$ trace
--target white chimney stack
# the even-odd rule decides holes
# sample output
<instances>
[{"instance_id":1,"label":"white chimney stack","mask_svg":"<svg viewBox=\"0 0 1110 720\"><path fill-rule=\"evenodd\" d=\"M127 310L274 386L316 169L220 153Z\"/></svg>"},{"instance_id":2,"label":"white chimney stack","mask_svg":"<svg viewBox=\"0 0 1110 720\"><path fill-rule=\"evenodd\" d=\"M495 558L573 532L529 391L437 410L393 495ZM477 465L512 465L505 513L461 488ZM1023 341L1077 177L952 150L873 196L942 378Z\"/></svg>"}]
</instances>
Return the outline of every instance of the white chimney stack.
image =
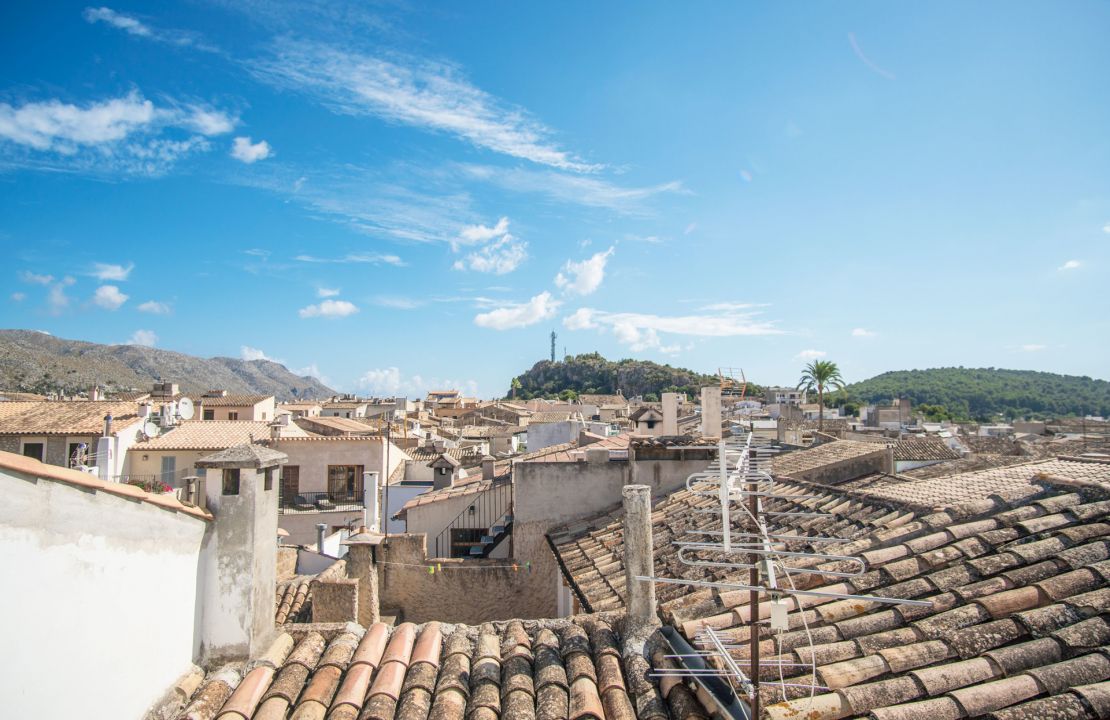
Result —
<instances>
[{"instance_id":1,"label":"white chimney stack","mask_svg":"<svg viewBox=\"0 0 1110 720\"><path fill-rule=\"evenodd\" d=\"M701 397L702 435L706 437L721 437L721 387L707 386L702 388Z\"/></svg>"},{"instance_id":2,"label":"white chimney stack","mask_svg":"<svg viewBox=\"0 0 1110 720\"><path fill-rule=\"evenodd\" d=\"M662 399L663 421L663 435L668 436L673 436L678 435L678 418L679 398L682 397L679 393L662 393Z\"/></svg>"},{"instance_id":3,"label":"white chimney stack","mask_svg":"<svg viewBox=\"0 0 1110 720\"><path fill-rule=\"evenodd\" d=\"M380 532L379 525L379 483L380 473L366 470L363 474L364 484L364 502L363 525L370 532Z\"/></svg>"}]
</instances>

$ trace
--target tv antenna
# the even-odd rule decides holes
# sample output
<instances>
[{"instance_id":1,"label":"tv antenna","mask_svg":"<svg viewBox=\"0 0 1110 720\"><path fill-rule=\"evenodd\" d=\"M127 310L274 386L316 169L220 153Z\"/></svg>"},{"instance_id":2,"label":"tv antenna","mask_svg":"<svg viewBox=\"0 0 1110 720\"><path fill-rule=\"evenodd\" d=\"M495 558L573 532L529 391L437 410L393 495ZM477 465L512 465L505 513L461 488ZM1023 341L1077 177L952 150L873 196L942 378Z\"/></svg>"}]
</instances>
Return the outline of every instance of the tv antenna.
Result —
<instances>
[{"instance_id":1,"label":"tv antenna","mask_svg":"<svg viewBox=\"0 0 1110 720\"><path fill-rule=\"evenodd\" d=\"M766 595L770 602L769 625L772 633L784 633L789 627L789 611L798 610L802 625L809 629L802 605L795 600L800 596L902 605L931 606L932 602L797 588L792 576L804 574L843 578L860 576L868 569L861 557L787 549L792 542L821 543L847 543L850 539L792 534L787 529L768 530L767 517L828 517L828 513L797 511L766 511L763 501L781 499L790 502L818 499L824 496L778 493L771 471L771 460L777 449L768 444L755 444L751 432L720 440L717 459L705 471L688 476L685 487L694 495L715 499L718 505L694 512L720 516L720 529L690 529L687 535L674 541L679 561L686 566L724 571L733 576L724 581L699 580L680 577L636 576L639 580L731 591L749 591L749 631L747 668L731 654L744 646L727 642L727 638L712 628L704 628L694 641L701 648L693 653L668 655L680 665L652 671L658 676L698 678L709 676L725 679L738 701L745 695L752 719L760 716L760 685L776 686L785 694L786 688L825 692L829 689L812 682L760 681L760 669L782 669L795 663L760 658L760 609ZM811 676L816 679L815 653L809 652ZM733 529L734 518L742 521L743 531ZM735 575L747 569L747 583ZM700 661L686 663L692 656ZM821 563L835 563L831 569Z\"/></svg>"}]
</instances>

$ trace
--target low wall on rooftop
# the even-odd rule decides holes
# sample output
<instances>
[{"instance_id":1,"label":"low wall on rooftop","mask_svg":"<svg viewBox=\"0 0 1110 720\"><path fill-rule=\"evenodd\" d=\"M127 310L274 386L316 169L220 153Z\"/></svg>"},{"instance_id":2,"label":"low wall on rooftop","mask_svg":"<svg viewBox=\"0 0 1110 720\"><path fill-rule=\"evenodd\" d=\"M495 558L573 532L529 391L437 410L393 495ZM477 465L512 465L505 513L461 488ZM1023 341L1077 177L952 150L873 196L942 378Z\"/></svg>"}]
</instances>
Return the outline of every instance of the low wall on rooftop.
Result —
<instances>
[{"instance_id":1,"label":"low wall on rooftop","mask_svg":"<svg viewBox=\"0 0 1110 720\"><path fill-rule=\"evenodd\" d=\"M148 503L0 467L0 539L9 591L0 593L0 615L8 620L5 641L13 660L4 667L3 716L12 718L91 717L139 718L190 665L198 641L193 632L198 618L198 566L206 521ZM61 660L69 672L51 672Z\"/></svg>"}]
</instances>

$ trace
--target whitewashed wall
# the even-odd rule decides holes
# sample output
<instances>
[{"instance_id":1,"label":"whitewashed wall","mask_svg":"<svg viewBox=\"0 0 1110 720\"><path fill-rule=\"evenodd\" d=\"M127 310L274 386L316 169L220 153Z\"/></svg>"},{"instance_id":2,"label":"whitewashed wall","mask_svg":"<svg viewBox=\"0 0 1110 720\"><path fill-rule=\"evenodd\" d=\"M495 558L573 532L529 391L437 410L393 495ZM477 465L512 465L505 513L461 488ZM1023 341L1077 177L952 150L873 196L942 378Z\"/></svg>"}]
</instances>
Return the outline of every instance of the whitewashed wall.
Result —
<instances>
[{"instance_id":1,"label":"whitewashed wall","mask_svg":"<svg viewBox=\"0 0 1110 720\"><path fill-rule=\"evenodd\" d=\"M194 628L198 610L198 562L206 521L140 502L0 469L0 554L6 579L6 590L0 594L0 617L7 618L5 638L13 662L4 664L3 716L13 718L98 718L121 720L140 717L188 667L194 655ZM71 670L58 675L59 662Z\"/></svg>"}]
</instances>

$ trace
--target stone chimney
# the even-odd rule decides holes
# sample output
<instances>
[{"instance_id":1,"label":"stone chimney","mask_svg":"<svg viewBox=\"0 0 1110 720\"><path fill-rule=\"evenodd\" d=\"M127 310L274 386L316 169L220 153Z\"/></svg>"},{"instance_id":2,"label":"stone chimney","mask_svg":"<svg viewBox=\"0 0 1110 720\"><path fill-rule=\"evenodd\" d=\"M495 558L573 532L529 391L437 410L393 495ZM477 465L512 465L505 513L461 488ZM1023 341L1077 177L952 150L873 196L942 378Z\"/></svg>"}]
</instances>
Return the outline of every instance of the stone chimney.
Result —
<instances>
[{"instance_id":1,"label":"stone chimney","mask_svg":"<svg viewBox=\"0 0 1110 720\"><path fill-rule=\"evenodd\" d=\"M609 463L610 455L608 448L593 448L587 447L585 451L585 456L586 462L591 464L600 463Z\"/></svg>"},{"instance_id":2,"label":"stone chimney","mask_svg":"<svg viewBox=\"0 0 1110 720\"><path fill-rule=\"evenodd\" d=\"M721 437L721 388L714 386L704 386L701 391L701 404L702 436L711 437L717 438Z\"/></svg>"},{"instance_id":3,"label":"stone chimney","mask_svg":"<svg viewBox=\"0 0 1110 720\"><path fill-rule=\"evenodd\" d=\"M663 428L662 432L664 436L673 436L678 435L678 412L681 394L677 393L662 393Z\"/></svg>"},{"instance_id":4,"label":"stone chimney","mask_svg":"<svg viewBox=\"0 0 1110 720\"><path fill-rule=\"evenodd\" d=\"M481 464L482 470L482 476L484 480L492 480L495 474L495 466L496 460L491 456L487 455L482 458Z\"/></svg>"},{"instance_id":5,"label":"stone chimney","mask_svg":"<svg viewBox=\"0 0 1110 720\"><path fill-rule=\"evenodd\" d=\"M381 534L368 531L365 527L342 543L348 547L346 559L346 568L347 578L358 579L357 622L367 629L380 620L380 603L377 555L382 549L381 545L383 538Z\"/></svg>"},{"instance_id":6,"label":"stone chimney","mask_svg":"<svg viewBox=\"0 0 1110 720\"><path fill-rule=\"evenodd\" d=\"M654 576L651 495L650 487L646 485L627 485L622 489L624 513L623 524L625 577L627 597L627 614L632 625L640 627L658 625L659 621L656 609L656 598L654 582L636 578Z\"/></svg>"},{"instance_id":7,"label":"stone chimney","mask_svg":"<svg viewBox=\"0 0 1110 720\"><path fill-rule=\"evenodd\" d=\"M202 596L198 654L203 665L210 665L238 658L257 656L267 649L275 636L274 603L276 584L278 468L289 459L285 454L263 446L250 444L235 446L201 458L194 464L205 476L206 503L214 519L205 535L201 556Z\"/></svg>"}]
</instances>

